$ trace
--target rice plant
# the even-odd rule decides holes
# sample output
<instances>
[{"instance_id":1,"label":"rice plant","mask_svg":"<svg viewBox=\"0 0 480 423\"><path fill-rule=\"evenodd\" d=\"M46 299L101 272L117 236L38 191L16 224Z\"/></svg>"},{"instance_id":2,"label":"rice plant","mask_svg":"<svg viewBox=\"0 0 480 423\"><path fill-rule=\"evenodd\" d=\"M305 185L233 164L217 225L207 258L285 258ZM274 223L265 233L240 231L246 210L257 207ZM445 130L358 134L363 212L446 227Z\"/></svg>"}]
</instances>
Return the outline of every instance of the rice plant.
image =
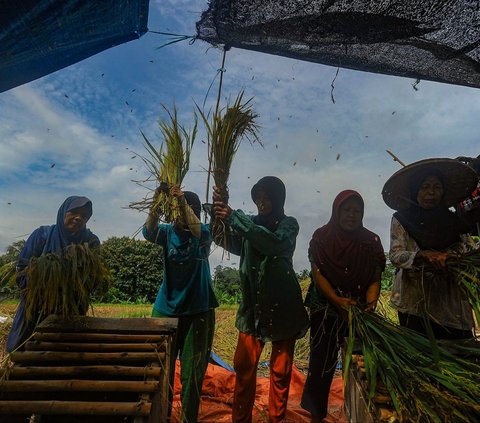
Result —
<instances>
[{"instance_id":1,"label":"rice plant","mask_svg":"<svg viewBox=\"0 0 480 423\"><path fill-rule=\"evenodd\" d=\"M480 251L477 250L461 256L457 258L447 260L447 270L455 275L458 283L464 287L467 293L469 301L471 305L475 315L477 323L480 324Z\"/></svg>"},{"instance_id":2,"label":"rice plant","mask_svg":"<svg viewBox=\"0 0 480 423\"><path fill-rule=\"evenodd\" d=\"M45 254L39 257L32 257L27 267L18 274L27 278L27 286L24 291L27 319L35 321L41 319L51 314L58 314L64 316L86 314L91 302L91 297L94 292L99 295L107 291L112 281L112 276L103 259L100 247L91 248L86 244L72 244L68 246L63 254L51 253Z\"/></svg>"},{"instance_id":3,"label":"rice plant","mask_svg":"<svg viewBox=\"0 0 480 423\"><path fill-rule=\"evenodd\" d=\"M258 115L253 111L252 104L253 97L243 102L244 91L242 90L237 96L232 106L227 105L224 109L212 114L211 118L206 114L197 106L198 110L207 130L209 144L210 148L209 155L209 161L211 161L211 168L215 184L220 191L222 196L223 202L227 204L229 199L227 186L231 168L234 157L243 139L247 139L252 143L257 142L262 145L258 135L258 126L256 122ZM218 239L223 233L223 224L218 219L214 219L212 230L214 239Z\"/></svg>"},{"instance_id":4,"label":"rice plant","mask_svg":"<svg viewBox=\"0 0 480 423\"><path fill-rule=\"evenodd\" d=\"M422 423L439 422L465 422L480 421L480 405L478 401L480 393L480 367L477 363L480 356L480 346L472 342L464 346L463 352L469 351L470 359L462 358L458 355L452 353L452 349L462 350L461 341L441 341L433 349L430 339L414 331L397 325L374 313L366 313L353 306L349 312L351 329L348 341L347 354L353 350L353 344L356 338L361 346L369 388L369 399L373 399L379 386L389 394L393 405L401 421L410 421ZM347 375L350 361L346 359L345 374Z\"/></svg>"},{"instance_id":5,"label":"rice plant","mask_svg":"<svg viewBox=\"0 0 480 423\"><path fill-rule=\"evenodd\" d=\"M179 123L176 106L172 112L162 105L168 116L168 120L161 120L159 124L163 140L159 148L155 147L141 130L148 156L139 155L145 164L150 175L144 181L135 181L142 185L148 182L155 181L159 188L156 196L154 189L140 201L130 203L129 207L141 211L149 210L167 223L172 223L176 221L180 213L179 206L176 198L170 196L169 189L172 185L181 185L185 176L189 169L191 152L197 133L197 117L195 113L193 130L189 131Z\"/></svg>"}]
</instances>

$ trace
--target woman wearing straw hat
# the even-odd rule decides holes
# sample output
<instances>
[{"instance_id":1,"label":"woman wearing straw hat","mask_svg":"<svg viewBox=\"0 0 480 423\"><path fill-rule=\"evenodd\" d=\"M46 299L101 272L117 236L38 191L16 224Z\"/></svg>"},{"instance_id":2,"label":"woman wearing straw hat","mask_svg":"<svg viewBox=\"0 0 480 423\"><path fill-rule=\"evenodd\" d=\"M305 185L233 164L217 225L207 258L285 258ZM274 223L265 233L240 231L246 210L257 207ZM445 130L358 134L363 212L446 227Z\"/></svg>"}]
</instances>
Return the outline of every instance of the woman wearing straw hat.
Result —
<instances>
[{"instance_id":1,"label":"woman wearing straw hat","mask_svg":"<svg viewBox=\"0 0 480 423\"><path fill-rule=\"evenodd\" d=\"M446 270L447 260L467 252L472 246L470 238L465 235L472 222L467 218L460 218L448 209L468 196L476 186L477 177L473 169L455 159L425 159L407 166L394 174L385 184L382 193L385 203L397 212L393 215L391 226L390 260L397 270L391 296L391 304L397 310L400 324L424 334L431 333L438 339L462 339L472 337L473 317L466 293L453 279Z\"/></svg>"}]
</instances>

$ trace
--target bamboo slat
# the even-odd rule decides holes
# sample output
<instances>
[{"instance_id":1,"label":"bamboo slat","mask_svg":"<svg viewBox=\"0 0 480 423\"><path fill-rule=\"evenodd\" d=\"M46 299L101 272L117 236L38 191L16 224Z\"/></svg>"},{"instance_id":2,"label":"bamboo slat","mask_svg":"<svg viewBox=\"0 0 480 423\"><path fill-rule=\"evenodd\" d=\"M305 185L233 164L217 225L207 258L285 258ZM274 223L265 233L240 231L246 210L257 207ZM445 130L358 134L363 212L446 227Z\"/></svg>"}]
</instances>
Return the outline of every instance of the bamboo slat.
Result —
<instances>
[{"instance_id":1,"label":"bamboo slat","mask_svg":"<svg viewBox=\"0 0 480 423\"><path fill-rule=\"evenodd\" d=\"M9 392L50 392L54 391L59 392L78 392L82 391L93 392L135 392L139 393L146 392L152 392L159 388L159 382L151 381L109 381L87 380L27 380L17 381L7 380L5 381L0 381L0 391Z\"/></svg>"},{"instance_id":2,"label":"bamboo slat","mask_svg":"<svg viewBox=\"0 0 480 423\"><path fill-rule=\"evenodd\" d=\"M162 370L158 367L147 366L141 367L127 366L99 365L97 366L80 366L62 367L22 366L15 366L9 369L0 369L0 377L6 377L10 379L19 379L37 377L41 377L45 378L49 377L86 376L92 376L97 379L99 376L132 377L138 377L143 379L151 377L158 378Z\"/></svg>"},{"instance_id":3,"label":"bamboo slat","mask_svg":"<svg viewBox=\"0 0 480 423\"><path fill-rule=\"evenodd\" d=\"M164 342L168 339L168 335L138 334L127 334L105 333L90 333L86 332L82 333L54 332L35 332L33 339L40 341L49 341L72 342L80 341L81 342L100 342L107 343L112 342L131 343L157 343Z\"/></svg>"},{"instance_id":4,"label":"bamboo slat","mask_svg":"<svg viewBox=\"0 0 480 423\"><path fill-rule=\"evenodd\" d=\"M104 353L86 352L88 353L78 352L62 352L40 351L18 351L10 354L11 360L16 363L28 363L51 362L66 362L70 361L97 362L122 361L122 362L155 361L161 361L165 359L165 353L145 352L141 353L137 352L132 353L128 352Z\"/></svg>"},{"instance_id":5,"label":"bamboo slat","mask_svg":"<svg viewBox=\"0 0 480 423\"><path fill-rule=\"evenodd\" d=\"M151 408L151 403L143 402L101 402L101 403L73 401L54 401L2 401L1 406L2 414L21 414L21 415L33 413L38 414L61 415L113 415L136 416L149 416Z\"/></svg>"},{"instance_id":6,"label":"bamboo slat","mask_svg":"<svg viewBox=\"0 0 480 423\"><path fill-rule=\"evenodd\" d=\"M67 318L63 318L57 315L50 315L36 327L36 332L92 332L101 333L154 334L165 333L170 334L175 332L178 325L178 319L174 318L101 318L78 316L71 316Z\"/></svg>"},{"instance_id":7,"label":"bamboo slat","mask_svg":"<svg viewBox=\"0 0 480 423\"><path fill-rule=\"evenodd\" d=\"M99 352L118 352L151 351L159 351L163 348L165 351L165 347L160 344L150 343L112 344L114 343L88 343L72 342L68 343L64 342L47 342L31 341L26 343L25 348L28 351L81 351L90 352L94 351Z\"/></svg>"}]
</instances>

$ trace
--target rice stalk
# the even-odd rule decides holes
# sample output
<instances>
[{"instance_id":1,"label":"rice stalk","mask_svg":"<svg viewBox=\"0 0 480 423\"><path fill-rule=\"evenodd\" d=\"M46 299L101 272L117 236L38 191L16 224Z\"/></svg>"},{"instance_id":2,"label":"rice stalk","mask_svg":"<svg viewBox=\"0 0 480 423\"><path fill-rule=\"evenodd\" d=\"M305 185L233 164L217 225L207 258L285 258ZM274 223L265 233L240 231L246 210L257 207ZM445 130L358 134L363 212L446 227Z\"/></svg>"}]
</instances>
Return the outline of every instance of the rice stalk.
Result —
<instances>
[{"instance_id":1,"label":"rice stalk","mask_svg":"<svg viewBox=\"0 0 480 423\"><path fill-rule=\"evenodd\" d=\"M480 251L477 250L461 256L457 258L447 260L447 271L452 272L456 277L458 283L464 287L467 293L469 301L471 305L476 318L476 321L480 323Z\"/></svg>"},{"instance_id":2,"label":"rice stalk","mask_svg":"<svg viewBox=\"0 0 480 423\"><path fill-rule=\"evenodd\" d=\"M480 421L480 405L478 401L480 393L480 366L474 362L453 354L448 346L462 344L458 341L443 341L438 343L435 354L428 338L414 331L397 325L374 313L365 313L356 307L352 307L352 325L354 329L348 340L348 344L352 344L356 338L360 342L364 359L366 374L369 385L369 399L373 399L377 385L383 386L389 394L396 411L402 421L413 421L422 423L439 422L465 422ZM471 343L467 348L474 357L480 357L480 348L478 344ZM344 372L348 372L347 365Z\"/></svg>"},{"instance_id":3,"label":"rice stalk","mask_svg":"<svg viewBox=\"0 0 480 423\"><path fill-rule=\"evenodd\" d=\"M208 138L210 147L209 158L212 162L212 171L216 187L220 190L222 198L224 203L228 204L228 189L227 185L233 160L238 150L243 139L249 140L251 144L257 142L262 145L258 135L258 126L256 122L258 115L253 111L252 104L253 97L243 102L244 91L242 90L237 96L233 104L213 114L210 121L209 115L204 113L197 104L197 108L207 130ZM222 223L219 219L214 219L212 227L213 239L217 239L223 235L225 229Z\"/></svg>"},{"instance_id":4,"label":"rice stalk","mask_svg":"<svg viewBox=\"0 0 480 423\"><path fill-rule=\"evenodd\" d=\"M157 197L152 194L148 194L140 201L130 203L129 208L143 211L148 210L158 215L161 220L170 223L176 222L180 214L179 205L177 199L169 195L169 188L173 185L181 186L185 176L189 169L191 152L197 133L197 116L194 112L194 126L190 132L179 123L176 107L174 105L172 113L167 107L162 105L168 116L168 120L159 121L163 141L159 148L155 147L142 131L141 132L144 142L144 146L147 152L147 156L139 156L145 164L150 175L145 181L137 181L138 184L155 181L157 185L163 188Z\"/></svg>"},{"instance_id":5,"label":"rice stalk","mask_svg":"<svg viewBox=\"0 0 480 423\"><path fill-rule=\"evenodd\" d=\"M101 247L91 248L86 244L72 244L68 246L63 254L50 253L31 258L27 267L18 274L26 276L28 283L24 291L27 319L37 322L50 314L58 314L64 316L81 315L86 313L91 303L91 297L94 292L100 295L106 292L112 281L112 277L110 271L107 267L101 253Z\"/></svg>"}]
</instances>

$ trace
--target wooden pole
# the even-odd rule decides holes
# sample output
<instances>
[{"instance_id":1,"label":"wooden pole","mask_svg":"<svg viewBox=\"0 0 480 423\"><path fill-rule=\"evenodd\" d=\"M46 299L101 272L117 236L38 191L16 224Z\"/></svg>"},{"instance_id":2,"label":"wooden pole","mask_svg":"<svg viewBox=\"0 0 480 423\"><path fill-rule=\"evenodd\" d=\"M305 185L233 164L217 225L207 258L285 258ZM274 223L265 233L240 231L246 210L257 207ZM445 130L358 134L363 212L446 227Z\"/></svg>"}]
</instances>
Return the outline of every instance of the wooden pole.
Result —
<instances>
[{"instance_id":1,"label":"wooden pole","mask_svg":"<svg viewBox=\"0 0 480 423\"><path fill-rule=\"evenodd\" d=\"M401 161L397 156L390 151L388 150L385 151L393 158L393 160L399 163L404 167L407 165Z\"/></svg>"},{"instance_id":2,"label":"wooden pole","mask_svg":"<svg viewBox=\"0 0 480 423\"><path fill-rule=\"evenodd\" d=\"M165 353L161 352L157 353L152 352L138 353L119 352L115 353L100 353L64 352L36 351L28 351L18 352L12 352L10 356L11 360L15 363L42 362L63 362L67 361L90 362L121 361L121 362L144 361L150 362L154 361L163 361L165 358Z\"/></svg>"},{"instance_id":3,"label":"wooden pole","mask_svg":"<svg viewBox=\"0 0 480 423\"><path fill-rule=\"evenodd\" d=\"M137 393L154 392L159 386L159 382L151 381L109 381L87 380L23 380L19 381L5 380L0 382L0 392L92 392L133 392Z\"/></svg>"},{"instance_id":4,"label":"wooden pole","mask_svg":"<svg viewBox=\"0 0 480 423\"><path fill-rule=\"evenodd\" d=\"M102 403L71 401L60 401L52 400L50 401L2 401L0 404L0 414L7 415L43 414L50 415L112 415L135 416L148 416L151 408L151 403L143 402L102 402Z\"/></svg>"},{"instance_id":5,"label":"wooden pole","mask_svg":"<svg viewBox=\"0 0 480 423\"><path fill-rule=\"evenodd\" d=\"M30 351L81 351L90 352L94 351L99 352L118 352L161 351L165 351L165 344L159 344L148 343L132 344L96 343L72 343L52 342L30 341L25 344L25 350Z\"/></svg>"},{"instance_id":6,"label":"wooden pole","mask_svg":"<svg viewBox=\"0 0 480 423\"><path fill-rule=\"evenodd\" d=\"M83 342L99 342L108 343L113 342L130 343L158 343L163 342L168 339L168 335L147 335L137 334L133 335L125 334L101 333L61 333L35 332L33 339L39 341L49 341L72 342L80 341Z\"/></svg>"},{"instance_id":7,"label":"wooden pole","mask_svg":"<svg viewBox=\"0 0 480 423\"><path fill-rule=\"evenodd\" d=\"M157 378L161 375L161 371L160 367L147 366L143 367L122 366L108 365L100 365L96 366L82 366L58 367L14 366L9 369L0 369L0 378L5 377L9 379L28 379L38 377L46 378L49 377L68 377L92 376L136 377L144 379L152 377Z\"/></svg>"}]
</instances>

